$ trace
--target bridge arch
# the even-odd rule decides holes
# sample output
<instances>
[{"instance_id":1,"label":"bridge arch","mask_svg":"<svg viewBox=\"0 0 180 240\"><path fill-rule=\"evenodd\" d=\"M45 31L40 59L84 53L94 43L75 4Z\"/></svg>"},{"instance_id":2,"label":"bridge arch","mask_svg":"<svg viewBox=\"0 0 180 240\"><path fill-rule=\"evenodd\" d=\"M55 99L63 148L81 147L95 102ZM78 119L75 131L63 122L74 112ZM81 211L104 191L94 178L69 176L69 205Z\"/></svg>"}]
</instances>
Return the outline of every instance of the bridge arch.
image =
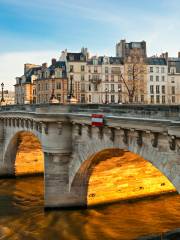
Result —
<instances>
[{"instance_id":1,"label":"bridge arch","mask_svg":"<svg viewBox=\"0 0 180 240\"><path fill-rule=\"evenodd\" d=\"M148 138L143 138L144 144L137 144L137 136L129 138L126 143L123 138L120 134L115 133L113 139L109 129L105 129L104 135L100 135L98 128L93 129L93 137L89 137L85 130L81 136L75 140L76 143L73 150L73 154L69 169L69 191L73 193L73 195L79 194L79 196L82 191L80 205L87 205L87 189L88 183L90 176L93 171L93 168L96 164L99 155L109 154L107 155L117 157L117 151L120 156L123 151L128 151L139 156L139 157L144 159L144 161L148 162L151 166L168 179L170 183L174 186L177 191L180 192L179 179L178 169L177 162L178 154L171 151L170 152L168 148L163 151L156 147L152 145ZM106 152L110 150L111 154ZM102 161L103 159L106 157L102 157Z\"/></svg>"},{"instance_id":2,"label":"bridge arch","mask_svg":"<svg viewBox=\"0 0 180 240\"><path fill-rule=\"evenodd\" d=\"M44 168L44 159L42 147L41 142L37 134L33 134L35 133L28 131L22 130L12 134L12 136L8 138L10 139L5 145L4 149L3 168L5 172L6 176L7 175L13 176L17 174L19 175L28 174L34 174L33 169L36 170L31 165L31 171L29 166L29 171L28 169L22 169L28 167L23 164L23 162L27 160L26 165L29 163L36 165L36 169L37 167L37 164L43 166L38 166L38 170L37 168L36 171L36 174L40 167L42 172ZM27 158L29 159L22 159L22 156L25 158L29 157ZM22 151L24 152L24 155L22 155ZM20 167L21 169L17 169ZM18 165L17 163L18 160Z\"/></svg>"},{"instance_id":3,"label":"bridge arch","mask_svg":"<svg viewBox=\"0 0 180 240\"><path fill-rule=\"evenodd\" d=\"M78 195L78 205L83 206L87 206L119 201L129 199L142 197L170 192L176 192L176 190L172 183L168 180L166 176L162 173L148 161L144 159L138 155L128 151L122 149L116 148L108 148L98 152L94 154L83 162L75 175L70 187L70 192L74 195L72 196Z\"/></svg>"}]
</instances>

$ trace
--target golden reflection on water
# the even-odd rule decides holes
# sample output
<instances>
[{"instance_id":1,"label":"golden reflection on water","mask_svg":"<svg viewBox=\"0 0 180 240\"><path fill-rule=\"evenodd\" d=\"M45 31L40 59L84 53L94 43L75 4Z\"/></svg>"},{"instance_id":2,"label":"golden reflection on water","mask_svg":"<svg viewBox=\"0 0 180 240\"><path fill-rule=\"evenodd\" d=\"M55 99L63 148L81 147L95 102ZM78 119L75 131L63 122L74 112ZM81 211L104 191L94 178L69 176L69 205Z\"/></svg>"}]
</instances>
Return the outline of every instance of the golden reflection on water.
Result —
<instances>
[{"instance_id":1,"label":"golden reflection on water","mask_svg":"<svg viewBox=\"0 0 180 240\"><path fill-rule=\"evenodd\" d=\"M128 240L135 239L144 235L150 235L154 233L159 233L171 230L180 227L180 196L176 194L165 195L158 197L136 201L123 202L105 206L100 206L94 209L44 212L43 207L43 177L31 177L29 178L24 178L5 180L0 180L0 239L23 240L60 240L58 239L69 240L94 240L98 239L109 240L113 239L124 240Z\"/></svg>"}]
</instances>

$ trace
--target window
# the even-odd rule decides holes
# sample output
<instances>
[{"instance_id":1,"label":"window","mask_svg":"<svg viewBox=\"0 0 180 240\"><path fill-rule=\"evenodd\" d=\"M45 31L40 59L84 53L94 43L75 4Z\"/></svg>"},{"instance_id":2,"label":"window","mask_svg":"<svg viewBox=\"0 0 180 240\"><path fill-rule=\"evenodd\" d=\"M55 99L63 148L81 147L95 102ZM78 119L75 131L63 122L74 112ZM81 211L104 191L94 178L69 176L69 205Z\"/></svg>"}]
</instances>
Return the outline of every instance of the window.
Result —
<instances>
[{"instance_id":1,"label":"window","mask_svg":"<svg viewBox=\"0 0 180 240\"><path fill-rule=\"evenodd\" d=\"M165 73L165 68L163 66L161 69L161 73Z\"/></svg>"},{"instance_id":2,"label":"window","mask_svg":"<svg viewBox=\"0 0 180 240\"><path fill-rule=\"evenodd\" d=\"M85 103L85 94L82 94L81 97L81 103Z\"/></svg>"},{"instance_id":3,"label":"window","mask_svg":"<svg viewBox=\"0 0 180 240\"><path fill-rule=\"evenodd\" d=\"M81 91L85 91L85 84L83 82L81 85Z\"/></svg>"},{"instance_id":4,"label":"window","mask_svg":"<svg viewBox=\"0 0 180 240\"><path fill-rule=\"evenodd\" d=\"M162 80L164 83L165 79L165 76L162 76Z\"/></svg>"},{"instance_id":5,"label":"window","mask_svg":"<svg viewBox=\"0 0 180 240\"><path fill-rule=\"evenodd\" d=\"M111 103L114 103L115 101L115 96L113 95L111 95Z\"/></svg>"},{"instance_id":6,"label":"window","mask_svg":"<svg viewBox=\"0 0 180 240\"><path fill-rule=\"evenodd\" d=\"M85 66L83 65L81 65L81 72L84 72L85 70Z\"/></svg>"},{"instance_id":7,"label":"window","mask_svg":"<svg viewBox=\"0 0 180 240\"><path fill-rule=\"evenodd\" d=\"M81 75L81 81L84 81L85 80L85 76L83 75Z\"/></svg>"},{"instance_id":8,"label":"window","mask_svg":"<svg viewBox=\"0 0 180 240\"><path fill-rule=\"evenodd\" d=\"M114 82L114 75L111 75L111 81Z\"/></svg>"},{"instance_id":9,"label":"window","mask_svg":"<svg viewBox=\"0 0 180 240\"><path fill-rule=\"evenodd\" d=\"M89 101L91 104L92 100L91 95L89 95Z\"/></svg>"},{"instance_id":10,"label":"window","mask_svg":"<svg viewBox=\"0 0 180 240\"><path fill-rule=\"evenodd\" d=\"M160 103L160 96L158 95L156 95L156 103Z\"/></svg>"},{"instance_id":11,"label":"window","mask_svg":"<svg viewBox=\"0 0 180 240\"><path fill-rule=\"evenodd\" d=\"M150 67L150 72L153 73L153 67Z\"/></svg>"},{"instance_id":12,"label":"window","mask_svg":"<svg viewBox=\"0 0 180 240\"><path fill-rule=\"evenodd\" d=\"M151 104L155 103L154 102L154 95L151 95Z\"/></svg>"},{"instance_id":13,"label":"window","mask_svg":"<svg viewBox=\"0 0 180 240\"><path fill-rule=\"evenodd\" d=\"M159 94L160 93L160 89L158 84L156 87L156 93Z\"/></svg>"},{"instance_id":14,"label":"window","mask_svg":"<svg viewBox=\"0 0 180 240\"><path fill-rule=\"evenodd\" d=\"M89 67L88 72L91 73L91 67Z\"/></svg>"},{"instance_id":15,"label":"window","mask_svg":"<svg viewBox=\"0 0 180 240\"><path fill-rule=\"evenodd\" d=\"M153 75L150 75L150 81L153 81Z\"/></svg>"},{"instance_id":16,"label":"window","mask_svg":"<svg viewBox=\"0 0 180 240\"><path fill-rule=\"evenodd\" d=\"M152 84L150 87L150 93L153 94L154 92L154 86Z\"/></svg>"},{"instance_id":17,"label":"window","mask_svg":"<svg viewBox=\"0 0 180 240\"><path fill-rule=\"evenodd\" d=\"M114 84L111 84L111 91L114 92Z\"/></svg>"},{"instance_id":18,"label":"window","mask_svg":"<svg viewBox=\"0 0 180 240\"><path fill-rule=\"evenodd\" d=\"M60 103L61 101L61 94L57 94L57 98Z\"/></svg>"},{"instance_id":19,"label":"window","mask_svg":"<svg viewBox=\"0 0 180 240\"><path fill-rule=\"evenodd\" d=\"M171 83L175 83L175 78L173 76L171 79Z\"/></svg>"},{"instance_id":20,"label":"window","mask_svg":"<svg viewBox=\"0 0 180 240\"><path fill-rule=\"evenodd\" d=\"M74 70L74 66L72 65L70 65L70 72L73 72Z\"/></svg>"},{"instance_id":21,"label":"window","mask_svg":"<svg viewBox=\"0 0 180 240\"><path fill-rule=\"evenodd\" d=\"M70 80L73 80L74 78L74 76L72 75L70 75Z\"/></svg>"},{"instance_id":22,"label":"window","mask_svg":"<svg viewBox=\"0 0 180 240\"><path fill-rule=\"evenodd\" d=\"M172 96L172 103L175 103L175 96Z\"/></svg>"},{"instance_id":23,"label":"window","mask_svg":"<svg viewBox=\"0 0 180 240\"><path fill-rule=\"evenodd\" d=\"M159 81L159 76L156 76L156 81Z\"/></svg>"},{"instance_id":24,"label":"window","mask_svg":"<svg viewBox=\"0 0 180 240\"><path fill-rule=\"evenodd\" d=\"M172 91L173 96L175 93L175 86L172 86L172 90L171 88Z\"/></svg>"},{"instance_id":25,"label":"window","mask_svg":"<svg viewBox=\"0 0 180 240\"><path fill-rule=\"evenodd\" d=\"M105 75L105 81L108 81L109 80L109 76L107 75Z\"/></svg>"},{"instance_id":26,"label":"window","mask_svg":"<svg viewBox=\"0 0 180 240\"><path fill-rule=\"evenodd\" d=\"M89 84L89 91L91 91L91 84Z\"/></svg>"},{"instance_id":27,"label":"window","mask_svg":"<svg viewBox=\"0 0 180 240\"><path fill-rule=\"evenodd\" d=\"M165 96L163 94L162 98L162 102L164 105L166 101L165 100Z\"/></svg>"},{"instance_id":28,"label":"window","mask_svg":"<svg viewBox=\"0 0 180 240\"><path fill-rule=\"evenodd\" d=\"M97 67L95 65L94 69L94 73L97 73L98 71Z\"/></svg>"},{"instance_id":29,"label":"window","mask_svg":"<svg viewBox=\"0 0 180 240\"><path fill-rule=\"evenodd\" d=\"M141 102L144 102L144 95L141 95Z\"/></svg>"},{"instance_id":30,"label":"window","mask_svg":"<svg viewBox=\"0 0 180 240\"><path fill-rule=\"evenodd\" d=\"M61 83L59 82L57 82L56 87L56 89L61 89Z\"/></svg>"},{"instance_id":31,"label":"window","mask_svg":"<svg viewBox=\"0 0 180 240\"><path fill-rule=\"evenodd\" d=\"M162 94L165 94L165 86L163 84L162 89Z\"/></svg>"},{"instance_id":32,"label":"window","mask_svg":"<svg viewBox=\"0 0 180 240\"><path fill-rule=\"evenodd\" d=\"M156 67L156 73L159 73L159 67Z\"/></svg>"},{"instance_id":33,"label":"window","mask_svg":"<svg viewBox=\"0 0 180 240\"><path fill-rule=\"evenodd\" d=\"M174 68L176 67L171 67L170 69L170 73L173 74L175 74L176 69Z\"/></svg>"},{"instance_id":34,"label":"window","mask_svg":"<svg viewBox=\"0 0 180 240\"><path fill-rule=\"evenodd\" d=\"M107 75L108 71L108 67L105 67L105 72Z\"/></svg>"}]
</instances>

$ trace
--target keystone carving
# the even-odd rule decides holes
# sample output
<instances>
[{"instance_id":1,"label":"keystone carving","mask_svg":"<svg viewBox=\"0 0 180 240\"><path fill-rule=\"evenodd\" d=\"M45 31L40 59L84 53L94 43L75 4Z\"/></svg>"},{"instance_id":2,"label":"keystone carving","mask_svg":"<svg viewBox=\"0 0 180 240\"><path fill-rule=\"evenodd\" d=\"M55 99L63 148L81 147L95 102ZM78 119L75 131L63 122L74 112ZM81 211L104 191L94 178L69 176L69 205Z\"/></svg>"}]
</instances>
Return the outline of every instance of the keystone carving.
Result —
<instances>
[{"instance_id":1,"label":"keystone carving","mask_svg":"<svg viewBox=\"0 0 180 240\"><path fill-rule=\"evenodd\" d=\"M48 123L46 122L47 123L43 122L42 125L43 130L44 128L44 132L47 136L48 132Z\"/></svg>"},{"instance_id":2,"label":"keystone carving","mask_svg":"<svg viewBox=\"0 0 180 240\"><path fill-rule=\"evenodd\" d=\"M174 151L176 148L176 140L175 136L169 136L169 148Z\"/></svg>"},{"instance_id":3,"label":"keystone carving","mask_svg":"<svg viewBox=\"0 0 180 240\"><path fill-rule=\"evenodd\" d=\"M141 131L137 131L136 134L136 141L138 146L142 146L143 141L142 138L142 132Z\"/></svg>"},{"instance_id":4,"label":"keystone carving","mask_svg":"<svg viewBox=\"0 0 180 240\"><path fill-rule=\"evenodd\" d=\"M16 119L16 124L18 128L19 126L19 119Z\"/></svg>"},{"instance_id":5,"label":"keystone carving","mask_svg":"<svg viewBox=\"0 0 180 240\"><path fill-rule=\"evenodd\" d=\"M124 133L123 136L123 140L124 144L126 144L127 146L128 142L128 130L127 129L123 129Z\"/></svg>"},{"instance_id":6,"label":"keystone carving","mask_svg":"<svg viewBox=\"0 0 180 240\"><path fill-rule=\"evenodd\" d=\"M150 137L152 146L155 148L158 146L158 133L150 133Z\"/></svg>"},{"instance_id":7,"label":"keystone carving","mask_svg":"<svg viewBox=\"0 0 180 240\"><path fill-rule=\"evenodd\" d=\"M24 121L25 120L21 119L21 126L23 129L24 125Z\"/></svg>"}]
</instances>

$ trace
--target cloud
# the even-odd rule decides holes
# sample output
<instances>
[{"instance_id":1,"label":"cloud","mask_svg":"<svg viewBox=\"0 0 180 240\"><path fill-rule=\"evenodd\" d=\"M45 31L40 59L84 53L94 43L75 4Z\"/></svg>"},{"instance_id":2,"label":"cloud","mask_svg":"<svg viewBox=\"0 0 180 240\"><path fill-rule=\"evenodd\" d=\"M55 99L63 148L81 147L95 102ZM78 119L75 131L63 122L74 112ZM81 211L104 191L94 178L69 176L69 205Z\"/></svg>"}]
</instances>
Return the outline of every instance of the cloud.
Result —
<instances>
[{"instance_id":1,"label":"cloud","mask_svg":"<svg viewBox=\"0 0 180 240\"><path fill-rule=\"evenodd\" d=\"M0 63L1 61L0 68L0 84L2 81L5 85L5 88L10 90L14 90L15 78L19 76L23 75L24 65L24 63L32 63L41 65L42 63L47 62L50 64L51 58L55 57L59 58L60 54L58 55L57 51L37 51L35 52L12 52L1 54L0 55Z\"/></svg>"}]
</instances>

